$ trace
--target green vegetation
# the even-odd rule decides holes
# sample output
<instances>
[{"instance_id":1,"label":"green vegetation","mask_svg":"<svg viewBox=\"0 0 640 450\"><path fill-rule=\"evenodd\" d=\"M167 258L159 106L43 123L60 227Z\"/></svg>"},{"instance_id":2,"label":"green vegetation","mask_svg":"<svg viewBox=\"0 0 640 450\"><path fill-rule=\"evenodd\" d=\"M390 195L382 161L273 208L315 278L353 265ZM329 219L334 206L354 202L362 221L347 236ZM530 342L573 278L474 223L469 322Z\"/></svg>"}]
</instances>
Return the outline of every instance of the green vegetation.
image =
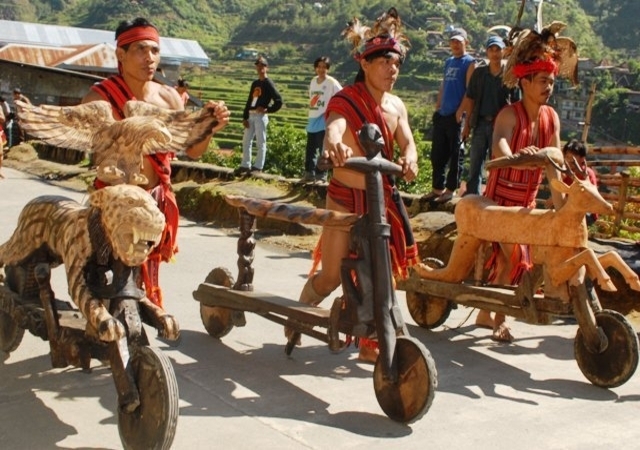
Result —
<instances>
[{"instance_id":1,"label":"green vegetation","mask_svg":"<svg viewBox=\"0 0 640 450\"><path fill-rule=\"evenodd\" d=\"M284 106L278 113L271 115L268 133L268 149L265 171L291 178L302 176L304 171L304 159L306 139L307 107L307 92L310 79L313 74L312 63L303 64L298 61L281 64L271 63L269 75L283 95ZM195 68L185 73L185 77L191 82L190 93L204 100L212 99L225 101L232 113L231 123L223 130L216 135L212 149L203 156L203 161L227 167L238 168L241 158L241 145L243 129L241 122L242 111L246 102L250 83L256 76L253 61L215 61L207 71ZM398 92L408 106L412 126L421 157L421 167L419 179L412 184L401 183L402 191L415 193L426 192L430 189L430 178L431 170L429 161L430 143L424 139L425 126L433 112L433 104L427 101L427 92L402 90ZM344 84L350 83L356 71L347 78L339 79ZM221 152L214 149L225 149Z\"/></svg>"},{"instance_id":2,"label":"green vegetation","mask_svg":"<svg viewBox=\"0 0 640 450\"><path fill-rule=\"evenodd\" d=\"M226 101L233 114L231 124L215 137L215 146L235 150L229 158L228 152L206 155L207 159L237 167L243 129L240 120L249 85L255 74L252 62L234 59L242 48L255 48L268 57L271 63L270 75L282 92L286 105L273 119L270 128L267 170L293 176L301 175L307 99L306 92L312 72L312 62L319 54L329 55L334 61L331 72L344 84L351 81L356 71L356 63L348 56L349 50L339 35L347 21L356 16L368 23L390 6L389 2L374 0L301 0L284 2L279 0L156 0L117 1L105 0L17 0L0 4L0 18L114 30L120 21L140 16L147 17L157 25L163 35L197 40L212 60L209 69L187 68L183 76L190 81L192 93L203 99L218 99ZM403 190L418 191L428 189L430 169L427 162L431 144L424 138L433 109L433 97L439 83L445 51L434 48L427 41L428 31L444 31L447 26L463 26L469 33L472 51L480 49L489 27L502 24L513 25L520 2L513 0L485 0L479 1L441 0L434 2L419 0L397 0L392 3L399 10L412 46L395 91L406 102L422 159L420 180L411 186L403 186ZM639 64L632 59L638 54L640 30L634 23L640 12L640 3L636 0L543 0L543 23L556 19L569 24L566 34L576 40L581 56L599 61L604 57L617 64L629 60L630 77L636 90L640 89ZM640 128L631 125L639 122L638 113L630 112L628 94L615 87L611 78L604 75L598 79L597 96L593 111L592 130L607 129L607 136L616 136L621 142L640 143ZM528 0L520 25L529 27L535 23L535 0Z\"/></svg>"}]
</instances>

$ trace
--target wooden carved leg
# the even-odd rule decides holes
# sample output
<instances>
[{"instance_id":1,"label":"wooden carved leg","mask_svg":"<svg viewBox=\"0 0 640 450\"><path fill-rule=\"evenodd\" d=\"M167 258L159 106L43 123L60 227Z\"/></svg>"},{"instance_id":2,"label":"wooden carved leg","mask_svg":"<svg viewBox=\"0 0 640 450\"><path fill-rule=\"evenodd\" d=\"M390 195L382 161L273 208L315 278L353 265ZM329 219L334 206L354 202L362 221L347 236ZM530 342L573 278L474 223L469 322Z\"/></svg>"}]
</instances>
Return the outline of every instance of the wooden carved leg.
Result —
<instances>
[{"instance_id":1,"label":"wooden carved leg","mask_svg":"<svg viewBox=\"0 0 640 450\"><path fill-rule=\"evenodd\" d=\"M625 262L620 256L620 255L611 251L599 256L598 259L603 268L612 267L622 274L626 281L633 290L640 291L640 281L638 276Z\"/></svg>"},{"instance_id":2,"label":"wooden carved leg","mask_svg":"<svg viewBox=\"0 0 640 450\"><path fill-rule=\"evenodd\" d=\"M617 290L610 277L603 268L595 254L591 249L587 249L554 268L550 274L554 285L558 285L570 279L582 266L586 267L589 277L593 279L597 280L602 289L608 291L615 291Z\"/></svg>"},{"instance_id":3,"label":"wooden carved leg","mask_svg":"<svg viewBox=\"0 0 640 450\"><path fill-rule=\"evenodd\" d=\"M428 267L426 264L419 264L413 268L421 278L454 283L460 282L466 278L475 264L477 252L483 241L472 236L462 235L456 239L449 262L446 267L440 269Z\"/></svg>"},{"instance_id":4,"label":"wooden carved leg","mask_svg":"<svg viewBox=\"0 0 640 450\"><path fill-rule=\"evenodd\" d=\"M253 291L253 284L254 269L252 265L254 258L254 251L256 243L253 236L256 218L245 210L244 208L240 208L240 235L237 246L238 262L237 260L238 272L238 277L233 289L245 291Z\"/></svg>"},{"instance_id":5,"label":"wooden carved leg","mask_svg":"<svg viewBox=\"0 0 640 450\"><path fill-rule=\"evenodd\" d=\"M126 333L123 325L108 312L101 300L92 298L84 302L85 308L83 312L90 326L97 331L99 339L106 342L110 342L117 341L124 337Z\"/></svg>"}]
</instances>

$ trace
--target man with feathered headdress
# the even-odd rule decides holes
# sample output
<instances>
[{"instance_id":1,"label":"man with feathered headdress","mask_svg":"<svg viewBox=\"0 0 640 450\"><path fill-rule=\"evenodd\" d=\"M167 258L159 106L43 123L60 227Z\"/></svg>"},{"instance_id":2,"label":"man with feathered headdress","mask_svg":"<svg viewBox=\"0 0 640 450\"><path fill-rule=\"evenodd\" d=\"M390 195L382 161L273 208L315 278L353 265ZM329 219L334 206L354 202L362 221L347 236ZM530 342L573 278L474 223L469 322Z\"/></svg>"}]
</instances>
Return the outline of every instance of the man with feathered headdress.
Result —
<instances>
[{"instance_id":1,"label":"man with feathered headdress","mask_svg":"<svg viewBox=\"0 0 640 450\"><path fill-rule=\"evenodd\" d=\"M401 22L395 7L380 16L371 28L364 26L356 18L343 33L354 48L354 55L359 64L359 70L353 84L345 87L331 98L326 110L326 131L323 156L330 158L334 165L333 175L328 188L326 207L332 210L362 214L366 212L365 175L343 168L345 161L352 156L365 156L358 142L358 133L364 123L377 124L382 132L385 142L383 157L394 160L394 139L401 151L397 163L402 166L405 180L410 181L416 177L418 171L416 146L409 125L407 109L398 97L390 93L398 77L400 67L406 55L406 40L400 31ZM314 268L300 296L300 301L307 304L317 305L341 284L340 271L341 261L349 256L349 231L325 227L314 256ZM408 266L417 263L417 250L402 202L396 189L388 178L384 176L384 192L387 220L391 226L390 250L394 276L406 276ZM377 355L377 342L362 339L360 343L360 360L375 362ZM285 328L285 333L290 341L299 341L299 334ZM315 268L321 259L322 271L315 273Z\"/></svg>"},{"instance_id":2,"label":"man with feathered headdress","mask_svg":"<svg viewBox=\"0 0 640 450\"><path fill-rule=\"evenodd\" d=\"M506 106L496 117L492 142L492 159L517 154L535 154L549 147L561 148L560 135L560 123L558 115L547 103L552 93L556 77L563 74L576 83L577 52L575 44L569 39L556 36L565 26L557 21L538 32L531 29L517 30L509 36L509 55L503 82L510 87L519 86L522 93L522 100ZM500 205L536 208L535 200L543 176L541 168L502 168L490 170L485 195ZM491 270L490 281L499 284L518 284L524 272L532 267L528 247L521 245L495 245L488 265ZM493 340L510 342L513 338L505 322L505 315L498 312L492 320L489 311L480 311L476 324L493 327ZM561 194L552 191L554 204L558 208L562 203ZM553 168L548 168L547 178L559 178L559 173Z\"/></svg>"}]
</instances>

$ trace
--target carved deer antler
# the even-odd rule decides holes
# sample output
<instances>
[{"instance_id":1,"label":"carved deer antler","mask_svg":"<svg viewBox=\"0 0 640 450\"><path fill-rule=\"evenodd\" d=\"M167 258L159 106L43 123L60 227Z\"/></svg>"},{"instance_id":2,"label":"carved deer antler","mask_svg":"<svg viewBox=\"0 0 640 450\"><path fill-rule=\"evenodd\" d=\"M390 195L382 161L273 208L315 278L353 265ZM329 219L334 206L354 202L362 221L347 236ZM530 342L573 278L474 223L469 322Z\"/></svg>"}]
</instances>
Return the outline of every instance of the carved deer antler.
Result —
<instances>
[{"instance_id":1,"label":"carved deer antler","mask_svg":"<svg viewBox=\"0 0 640 450\"><path fill-rule=\"evenodd\" d=\"M587 179L588 175L587 171L582 168L575 157L572 157L573 163L574 166L578 175L575 174L573 169L571 169L571 165L566 163L561 167L552 159L548 157L548 161L558 170L563 173L565 173L575 179Z\"/></svg>"},{"instance_id":2,"label":"carved deer antler","mask_svg":"<svg viewBox=\"0 0 640 450\"><path fill-rule=\"evenodd\" d=\"M500 157L490 161L486 165L486 169L489 170L498 168L513 167L541 167L546 165L549 161L553 161L559 166L564 164L564 158L560 149L556 147L546 147L533 154L521 153Z\"/></svg>"}]
</instances>

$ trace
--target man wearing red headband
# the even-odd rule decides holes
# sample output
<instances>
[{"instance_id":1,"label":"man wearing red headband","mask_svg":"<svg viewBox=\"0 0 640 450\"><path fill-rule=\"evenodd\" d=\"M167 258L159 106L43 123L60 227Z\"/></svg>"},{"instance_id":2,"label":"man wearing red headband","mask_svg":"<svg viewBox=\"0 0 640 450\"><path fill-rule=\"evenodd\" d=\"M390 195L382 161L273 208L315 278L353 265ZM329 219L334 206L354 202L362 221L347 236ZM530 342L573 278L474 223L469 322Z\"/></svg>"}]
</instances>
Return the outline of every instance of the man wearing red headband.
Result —
<instances>
[{"instance_id":1,"label":"man wearing red headband","mask_svg":"<svg viewBox=\"0 0 640 450\"><path fill-rule=\"evenodd\" d=\"M160 62L160 38L157 28L144 18L137 18L132 21L122 21L116 31L118 68L119 74L94 85L91 90L83 99L83 103L99 100L109 101L112 107L114 118L121 121L124 117L122 109L127 101L132 100L144 101L164 109L184 110L184 104L175 88L153 81ZM154 303L162 308L162 297L158 281L158 269L160 261L169 261L177 249L176 242L179 214L176 200L171 188L171 153L156 153L145 157L141 173L147 177L149 184L143 187L151 192L165 216L166 224L161 243L154 250L142 269L144 283L147 297ZM211 131L211 136L229 123L229 112L224 102L208 101L203 107L216 116L217 124ZM186 155L194 159L199 158L207 148L211 137L185 150ZM95 188L103 188L105 184L96 179Z\"/></svg>"},{"instance_id":2,"label":"man wearing red headband","mask_svg":"<svg viewBox=\"0 0 640 450\"><path fill-rule=\"evenodd\" d=\"M512 71L511 76L517 78L522 94L521 100L503 108L496 117L492 140L492 159L519 153L533 154L547 147L560 147L560 124L558 114L547 103L552 93L557 73L557 63L547 54L540 53L537 57L523 62L517 61L511 65ZM485 195L500 205L535 208L538 190L543 177L542 169L501 168L490 170ZM497 244L493 243L494 250L488 265L491 269L490 282L503 285L517 285L524 273L532 268L528 246ZM492 340L510 342L514 339L506 325L504 313L496 313L492 319L489 311L481 310L476 320L477 325L493 329ZM558 172L554 170L547 170L547 177L559 178ZM553 192L554 204L562 201L558 194Z\"/></svg>"},{"instance_id":3,"label":"man wearing red headband","mask_svg":"<svg viewBox=\"0 0 640 450\"><path fill-rule=\"evenodd\" d=\"M418 174L417 150L409 124L406 106L399 97L391 94L405 56L404 36L399 33L400 21L393 9L377 20L382 22L392 16L396 23L386 29L395 31L393 35L383 34L365 39L350 39L351 34L344 33L352 43L365 43L359 46L355 55L359 63L359 71L352 85L347 86L333 96L329 102L325 113L326 127L323 156L331 159L334 165L333 173L327 191L326 208L338 211L365 214L366 208L365 175L342 167L347 159L354 156L365 156L358 140L358 133L364 123L376 123L379 127L386 143L381 155L402 165L405 180L412 181ZM337 288L341 281L340 271L342 259L349 257L349 231L328 227L323 231L314 255L314 266L300 296L300 302L316 306ZM408 266L416 264L418 254L406 211L396 188L388 177L382 177L387 220L391 227L389 247L393 272L389 276L406 277ZM358 344L360 349L359 360L375 363L378 353L377 342L369 339L360 339ZM289 340L299 344L299 335L285 327L285 334ZM398 158L394 158L394 140L399 149ZM316 267L321 261L322 271L315 273Z\"/></svg>"}]
</instances>

